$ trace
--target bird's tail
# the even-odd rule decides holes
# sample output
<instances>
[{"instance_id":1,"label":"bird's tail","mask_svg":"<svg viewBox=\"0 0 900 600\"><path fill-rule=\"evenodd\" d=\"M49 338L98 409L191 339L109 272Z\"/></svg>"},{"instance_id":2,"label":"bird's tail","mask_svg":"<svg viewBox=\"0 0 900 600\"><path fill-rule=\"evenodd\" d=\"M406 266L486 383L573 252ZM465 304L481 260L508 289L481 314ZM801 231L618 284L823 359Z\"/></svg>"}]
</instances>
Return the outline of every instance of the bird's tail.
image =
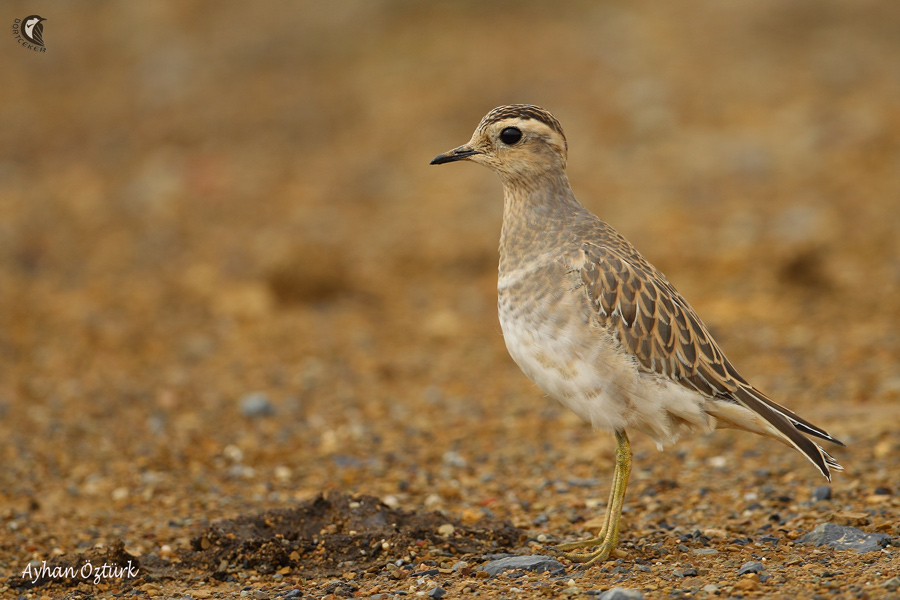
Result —
<instances>
[{"instance_id":1,"label":"bird's tail","mask_svg":"<svg viewBox=\"0 0 900 600\"><path fill-rule=\"evenodd\" d=\"M803 419L788 409L773 401L753 387L741 385L733 394L737 401L760 416L775 429L779 438L795 448L809 459L830 482L831 480L831 469L843 470L842 466L818 444L806 437L805 433L843 446L844 444L820 428Z\"/></svg>"}]
</instances>

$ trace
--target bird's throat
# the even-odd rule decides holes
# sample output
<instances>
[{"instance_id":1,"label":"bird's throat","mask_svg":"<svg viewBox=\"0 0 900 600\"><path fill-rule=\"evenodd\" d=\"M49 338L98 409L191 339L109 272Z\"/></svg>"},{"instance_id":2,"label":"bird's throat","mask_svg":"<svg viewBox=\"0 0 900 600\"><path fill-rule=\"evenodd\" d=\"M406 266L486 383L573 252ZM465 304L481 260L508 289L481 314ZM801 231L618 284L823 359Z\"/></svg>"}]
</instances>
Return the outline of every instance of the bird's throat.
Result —
<instances>
[{"instance_id":1,"label":"bird's throat","mask_svg":"<svg viewBox=\"0 0 900 600\"><path fill-rule=\"evenodd\" d=\"M573 222L582 213L588 212L575 198L565 174L561 173L561 177L544 179L536 185L511 184L504 181L504 206L500 245L500 271L509 270L530 262L548 250L559 247L569 235Z\"/></svg>"}]
</instances>

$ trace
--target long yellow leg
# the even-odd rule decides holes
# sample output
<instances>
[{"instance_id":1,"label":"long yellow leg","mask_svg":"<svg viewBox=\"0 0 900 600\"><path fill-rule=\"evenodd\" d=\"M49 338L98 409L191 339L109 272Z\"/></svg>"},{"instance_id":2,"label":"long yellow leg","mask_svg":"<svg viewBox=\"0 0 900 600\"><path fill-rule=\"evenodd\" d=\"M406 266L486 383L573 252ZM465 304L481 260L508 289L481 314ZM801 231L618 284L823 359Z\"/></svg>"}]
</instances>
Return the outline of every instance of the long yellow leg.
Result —
<instances>
[{"instance_id":1,"label":"long yellow leg","mask_svg":"<svg viewBox=\"0 0 900 600\"><path fill-rule=\"evenodd\" d=\"M582 553L576 552L562 552L561 555L574 562L584 563L586 567L606 560L618 543L619 526L624 499L631 468L632 454L627 435L623 430L615 433L617 444L615 472L609 501L604 518L604 525L598 536L591 539L563 544L555 546L553 550L564 551L587 547L597 547L595 551Z\"/></svg>"}]
</instances>

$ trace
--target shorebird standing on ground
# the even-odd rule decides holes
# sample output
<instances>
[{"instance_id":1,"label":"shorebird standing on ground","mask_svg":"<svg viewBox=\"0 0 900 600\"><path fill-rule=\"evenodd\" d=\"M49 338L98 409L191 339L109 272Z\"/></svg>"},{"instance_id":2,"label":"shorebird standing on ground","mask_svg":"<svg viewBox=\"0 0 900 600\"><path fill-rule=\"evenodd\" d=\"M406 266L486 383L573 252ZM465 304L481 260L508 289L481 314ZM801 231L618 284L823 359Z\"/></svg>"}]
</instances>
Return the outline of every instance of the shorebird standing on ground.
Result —
<instances>
[{"instance_id":1,"label":"shorebird standing on ground","mask_svg":"<svg viewBox=\"0 0 900 600\"><path fill-rule=\"evenodd\" d=\"M674 441L683 433L706 432L719 427L734 427L777 439L801 451L830 481L830 470L842 467L806 434L843 445L828 433L775 402L745 380L724 355L694 310L660 271L650 264L625 238L577 201L566 176L567 143L559 122L546 110L530 105L512 105L495 108L484 117L469 142L431 160L431 165L466 160L486 165L501 177L504 193L498 287L499 317L508 352L527 376L545 392L597 428L613 431L617 442L615 473L602 531L595 538L556 546L557 551L596 547L593 551L563 553L568 559L590 565L607 559L617 543L622 506L631 467L631 452L626 430L644 431L660 445Z\"/></svg>"}]
</instances>

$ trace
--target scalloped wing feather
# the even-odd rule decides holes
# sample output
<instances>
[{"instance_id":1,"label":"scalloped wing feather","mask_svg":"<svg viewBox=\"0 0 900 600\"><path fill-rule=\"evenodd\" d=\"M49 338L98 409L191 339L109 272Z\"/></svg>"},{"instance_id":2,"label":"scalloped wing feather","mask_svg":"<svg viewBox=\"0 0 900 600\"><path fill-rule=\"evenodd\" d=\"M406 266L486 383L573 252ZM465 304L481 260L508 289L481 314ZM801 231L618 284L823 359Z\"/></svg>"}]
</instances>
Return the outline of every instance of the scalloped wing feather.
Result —
<instances>
[{"instance_id":1,"label":"scalloped wing feather","mask_svg":"<svg viewBox=\"0 0 900 600\"><path fill-rule=\"evenodd\" d=\"M742 378L724 355L694 310L659 271L634 250L621 236L609 238L607 245L583 244L582 251L581 282L601 323L614 333L644 371L667 378L705 397L729 401L741 405L758 414L772 426L780 438L804 454L830 480L829 467L840 469L840 465L826 452L803 434L808 434L843 445L822 429L813 425L758 391Z\"/></svg>"}]
</instances>

